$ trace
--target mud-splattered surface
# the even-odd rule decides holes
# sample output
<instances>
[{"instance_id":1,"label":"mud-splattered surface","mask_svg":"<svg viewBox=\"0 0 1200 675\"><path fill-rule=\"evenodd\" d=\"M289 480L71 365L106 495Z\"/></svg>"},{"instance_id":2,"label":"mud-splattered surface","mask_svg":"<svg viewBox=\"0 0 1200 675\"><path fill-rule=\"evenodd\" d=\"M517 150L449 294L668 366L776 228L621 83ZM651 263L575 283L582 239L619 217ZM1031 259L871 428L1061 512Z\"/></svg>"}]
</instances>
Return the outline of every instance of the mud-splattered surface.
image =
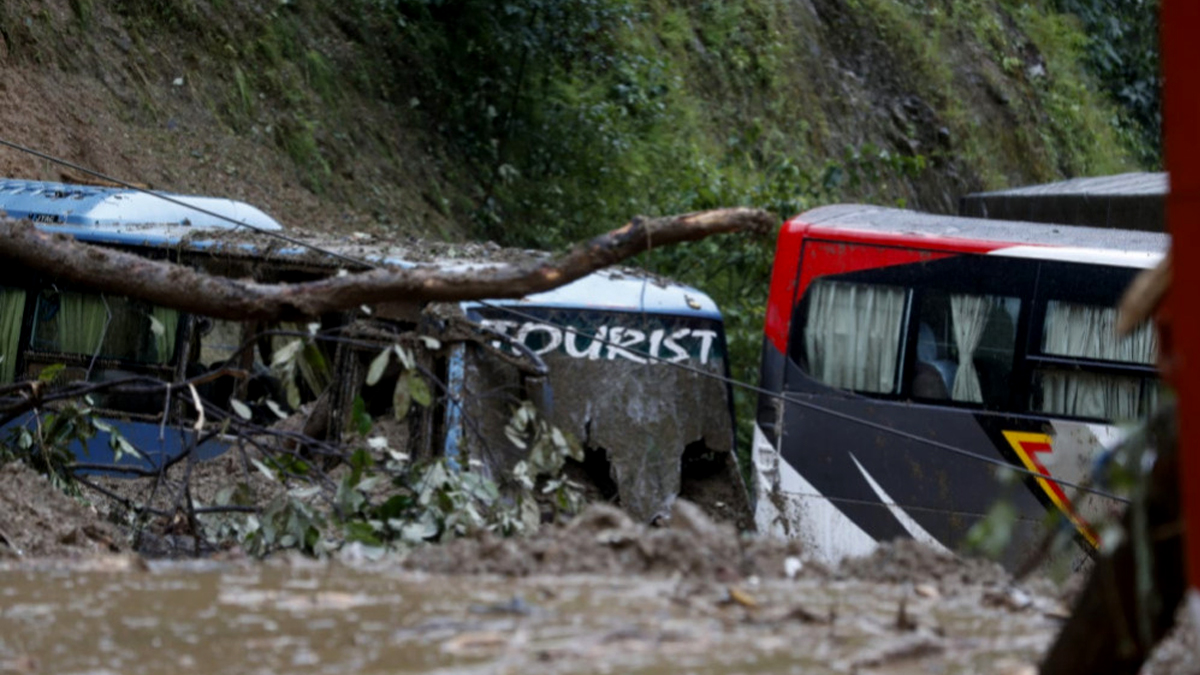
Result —
<instances>
[{"instance_id":1,"label":"mud-splattered surface","mask_svg":"<svg viewBox=\"0 0 1200 675\"><path fill-rule=\"evenodd\" d=\"M95 509L60 492L45 478L22 464L11 463L0 465L0 559L23 558L80 558L113 553L126 548L116 529L102 519Z\"/></svg>"}]
</instances>

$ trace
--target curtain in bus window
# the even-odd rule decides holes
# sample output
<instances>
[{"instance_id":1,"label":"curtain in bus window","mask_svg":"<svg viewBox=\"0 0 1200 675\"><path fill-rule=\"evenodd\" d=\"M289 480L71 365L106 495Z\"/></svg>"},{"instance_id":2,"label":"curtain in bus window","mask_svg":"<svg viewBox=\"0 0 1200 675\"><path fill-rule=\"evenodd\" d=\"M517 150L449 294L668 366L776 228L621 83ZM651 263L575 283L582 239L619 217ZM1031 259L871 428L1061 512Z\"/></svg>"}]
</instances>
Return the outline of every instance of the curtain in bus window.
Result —
<instances>
[{"instance_id":1,"label":"curtain in bus window","mask_svg":"<svg viewBox=\"0 0 1200 675\"><path fill-rule=\"evenodd\" d=\"M1081 358L1150 364L1154 364L1157 347L1156 333L1150 322L1143 323L1132 335L1120 340L1116 333L1117 309L1108 307L1068 303L1059 301L1051 301L1047 304L1043 342L1043 351L1047 354Z\"/></svg>"},{"instance_id":2,"label":"curtain in bus window","mask_svg":"<svg viewBox=\"0 0 1200 675\"><path fill-rule=\"evenodd\" d=\"M1139 418L1145 411L1142 400L1142 378L1127 376L1048 370L1040 373L1042 393L1042 413L1113 420L1125 420Z\"/></svg>"},{"instance_id":3,"label":"curtain in bus window","mask_svg":"<svg viewBox=\"0 0 1200 675\"><path fill-rule=\"evenodd\" d=\"M23 313L26 295L24 290L3 287L0 291L0 355L2 359L0 363L0 382L9 383L14 379Z\"/></svg>"},{"instance_id":4,"label":"curtain in bus window","mask_svg":"<svg viewBox=\"0 0 1200 675\"><path fill-rule=\"evenodd\" d=\"M58 346L61 351L89 355L96 352L104 336L108 315L107 309L101 297L71 292L64 292L59 295L57 328Z\"/></svg>"},{"instance_id":5,"label":"curtain in bus window","mask_svg":"<svg viewBox=\"0 0 1200 675\"><path fill-rule=\"evenodd\" d=\"M810 305L805 328L805 343L809 372L816 379L830 386L864 392L889 393L894 391L907 291L901 288L819 280L812 286Z\"/></svg>"},{"instance_id":6,"label":"curtain in bus window","mask_svg":"<svg viewBox=\"0 0 1200 675\"><path fill-rule=\"evenodd\" d=\"M179 320L178 310L155 306L152 309L151 315L163 329L161 334L155 333L156 363L168 363L173 356Z\"/></svg>"},{"instance_id":7,"label":"curtain in bus window","mask_svg":"<svg viewBox=\"0 0 1200 675\"><path fill-rule=\"evenodd\" d=\"M953 400L978 403L983 401L981 386L978 373L973 362L973 358L991 314L992 303L989 297L953 294L950 299L952 324L958 352L959 363L951 394Z\"/></svg>"}]
</instances>

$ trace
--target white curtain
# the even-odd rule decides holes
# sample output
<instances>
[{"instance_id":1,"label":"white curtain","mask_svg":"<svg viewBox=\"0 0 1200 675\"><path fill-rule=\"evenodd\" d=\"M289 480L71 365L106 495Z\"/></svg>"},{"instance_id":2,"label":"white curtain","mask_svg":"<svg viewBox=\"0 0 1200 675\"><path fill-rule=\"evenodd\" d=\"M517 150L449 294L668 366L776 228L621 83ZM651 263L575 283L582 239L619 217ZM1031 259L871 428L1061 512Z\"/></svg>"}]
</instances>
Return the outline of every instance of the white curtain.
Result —
<instances>
[{"instance_id":1,"label":"white curtain","mask_svg":"<svg viewBox=\"0 0 1200 675\"><path fill-rule=\"evenodd\" d=\"M1115 330L1117 312L1115 308L1050 301L1047 306L1042 349L1045 354L1077 358L1148 364L1156 362L1157 336L1150 321L1141 325L1129 336L1119 340ZM1083 372L1045 371L1042 375L1043 412L1115 420L1137 418L1153 408L1157 398L1157 391L1151 387L1143 398L1142 378L1133 376L1107 375Z\"/></svg>"},{"instance_id":2,"label":"white curtain","mask_svg":"<svg viewBox=\"0 0 1200 675\"><path fill-rule=\"evenodd\" d=\"M1157 348L1157 338L1152 324L1147 321L1128 337L1119 340L1115 328L1118 313L1115 308L1050 301L1047 306L1043 342L1043 351L1048 354L1072 357L1149 364L1154 364Z\"/></svg>"},{"instance_id":3,"label":"white curtain","mask_svg":"<svg viewBox=\"0 0 1200 675\"><path fill-rule=\"evenodd\" d=\"M991 312L992 303L988 297L955 294L950 297L952 323L958 352L959 363L951 394L952 400L981 403L983 399L980 381L973 359Z\"/></svg>"},{"instance_id":4,"label":"white curtain","mask_svg":"<svg viewBox=\"0 0 1200 675\"><path fill-rule=\"evenodd\" d=\"M813 285L805 330L805 343L810 375L833 387L865 392L888 393L895 391L896 374L907 291L901 288L819 280Z\"/></svg>"},{"instance_id":5,"label":"white curtain","mask_svg":"<svg viewBox=\"0 0 1200 675\"><path fill-rule=\"evenodd\" d=\"M1141 377L1107 375L1082 372L1044 371L1040 374L1043 394L1042 412L1051 414L1077 416L1111 420L1126 420L1135 419L1147 412L1142 408ZM1153 400L1145 402L1152 407Z\"/></svg>"}]
</instances>

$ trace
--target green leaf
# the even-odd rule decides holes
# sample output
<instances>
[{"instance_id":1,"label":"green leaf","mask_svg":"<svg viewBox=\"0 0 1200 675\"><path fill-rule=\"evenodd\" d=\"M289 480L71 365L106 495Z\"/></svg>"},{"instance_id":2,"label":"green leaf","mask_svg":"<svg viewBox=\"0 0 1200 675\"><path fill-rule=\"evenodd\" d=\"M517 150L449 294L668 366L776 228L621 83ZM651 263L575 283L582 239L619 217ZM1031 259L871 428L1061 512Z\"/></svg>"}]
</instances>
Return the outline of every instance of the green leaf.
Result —
<instances>
[{"instance_id":1,"label":"green leaf","mask_svg":"<svg viewBox=\"0 0 1200 675\"><path fill-rule=\"evenodd\" d=\"M294 377L288 377L283 380L283 383L288 404L294 409L299 409L302 402L299 387Z\"/></svg>"},{"instance_id":2,"label":"green leaf","mask_svg":"<svg viewBox=\"0 0 1200 675\"><path fill-rule=\"evenodd\" d=\"M365 382L367 386L372 386L378 383L382 377L390 360L393 350L390 348L382 351L373 359L369 367Z\"/></svg>"},{"instance_id":3,"label":"green leaf","mask_svg":"<svg viewBox=\"0 0 1200 675\"><path fill-rule=\"evenodd\" d=\"M366 405L364 400L361 396L357 396L352 403L351 418L352 428L360 434L365 435L369 433L373 425L373 420L366 410Z\"/></svg>"},{"instance_id":4,"label":"green leaf","mask_svg":"<svg viewBox=\"0 0 1200 675\"><path fill-rule=\"evenodd\" d=\"M393 406L395 419L399 421L405 419L410 409L413 398L411 394L411 385L409 371L404 371L397 380L393 395Z\"/></svg>"},{"instance_id":5,"label":"green leaf","mask_svg":"<svg viewBox=\"0 0 1200 675\"><path fill-rule=\"evenodd\" d=\"M267 407L271 410L271 412L281 419L285 419L289 416L278 403L271 399L267 399L266 402Z\"/></svg>"},{"instance_id":6,"label":"green leaf","mask_svg":"<svg viewBox=\"0 0 1200 675\"><path fill-rule=\"evenodd\" d=\"M64 371L66 367L65 364L60 363L56 363L43 368L38 375L38 381L46 383L52 382L58 375Z\"/></svg>"},{"instance_id":7,"label":"green leaf","mask_svg":"<svg viewBox=\"0 0 1200 675\"><path fill-rule=\"evenodd\" d=\"M231 407L236 414L243 419L248 421L252 419L252 412L248 405L241 401L235 398L230 398L230 403Z\"/></svg>"},{"instance_id":8,"label":"green leaf","mask_svg":"<svg viewBox=\"0 0 1200 675\"><path fill-rule=\"evenodd\" d=\"M371 546L381 546L382 542L379 538L370 524L362 521L353 521L346 524L344 531L346 542L359 542Z\"/></svg>"},{"instance_id":9,"label":"green leaf","mask_svg":"<svg viewBox=\"0 0 1200 675\"><path fill-rule=\"evenodd\" d=\"M394 344L392 349L396 354L400 362L405 370L412 370L415 366L415 360L410 350L409 350L398 344Z\"/></svg>"},{"instance_id":10,"label":"green leaf","mask_svg":"<svg viewBox=\"0 0 1200 675\"><path fill-rule=\"evenodd\" d=\"M424 379L415 375L410 378L409 392L413 401L423 406L429 406L432 402L432 394L427 384Z\"/></svg>"},{"instance_id":11,"label":"green leaf","mask_svg":"<svg viewBox=\"0 0 1200 675\"><path fill-rule=\"evenodd\" d=\"M256 458L251 458L250 461L263 475L273 482L276 481L276 477L273 471L259 460Z\"/></svg>"},{"instance_id":12,"label":"green leaf","mask_svg":"<svg viewBox=\"0 0 1200 675\"><path fill-rule=\"evenodd\" d=\"M296 339L274 352L271 367L274 369L293 362L304 346L304 342L300 339Z\"/></svg>"}]
</instances>

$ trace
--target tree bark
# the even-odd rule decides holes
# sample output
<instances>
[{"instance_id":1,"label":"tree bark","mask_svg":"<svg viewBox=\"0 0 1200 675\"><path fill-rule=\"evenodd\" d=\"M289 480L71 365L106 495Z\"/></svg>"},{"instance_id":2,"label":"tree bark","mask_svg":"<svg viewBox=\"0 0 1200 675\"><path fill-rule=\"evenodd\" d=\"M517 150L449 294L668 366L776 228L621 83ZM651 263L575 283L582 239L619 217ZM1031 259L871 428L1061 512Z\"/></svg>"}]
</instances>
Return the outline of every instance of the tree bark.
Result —
<instances>
[{"instance_id":1,"label":"tree bark","mask_svg":"<svg viewBox=\"0 0 1200 675\"><path fill-rule=\"evenodd\" d=\"M578 244L564 254L520 264L503 264L467 270L451 270L433 265L420 265L411 268L379 267L363 272L303 283L269 285L208 275L185 266L147 259L131 253L80 243L69 237L39 230L31 222L0 219L0 260L102 292L124 295L187 312L231 320L298 320L381 302L410 301L458 301L489 298L513 298L553 289L637 254L666 245L702 239L714 234L745 231L766 234L778 223L774 217L762 210L737 208L700 212L653 219L637 217L623 227Z\"/></svg>"}]
</instances>

